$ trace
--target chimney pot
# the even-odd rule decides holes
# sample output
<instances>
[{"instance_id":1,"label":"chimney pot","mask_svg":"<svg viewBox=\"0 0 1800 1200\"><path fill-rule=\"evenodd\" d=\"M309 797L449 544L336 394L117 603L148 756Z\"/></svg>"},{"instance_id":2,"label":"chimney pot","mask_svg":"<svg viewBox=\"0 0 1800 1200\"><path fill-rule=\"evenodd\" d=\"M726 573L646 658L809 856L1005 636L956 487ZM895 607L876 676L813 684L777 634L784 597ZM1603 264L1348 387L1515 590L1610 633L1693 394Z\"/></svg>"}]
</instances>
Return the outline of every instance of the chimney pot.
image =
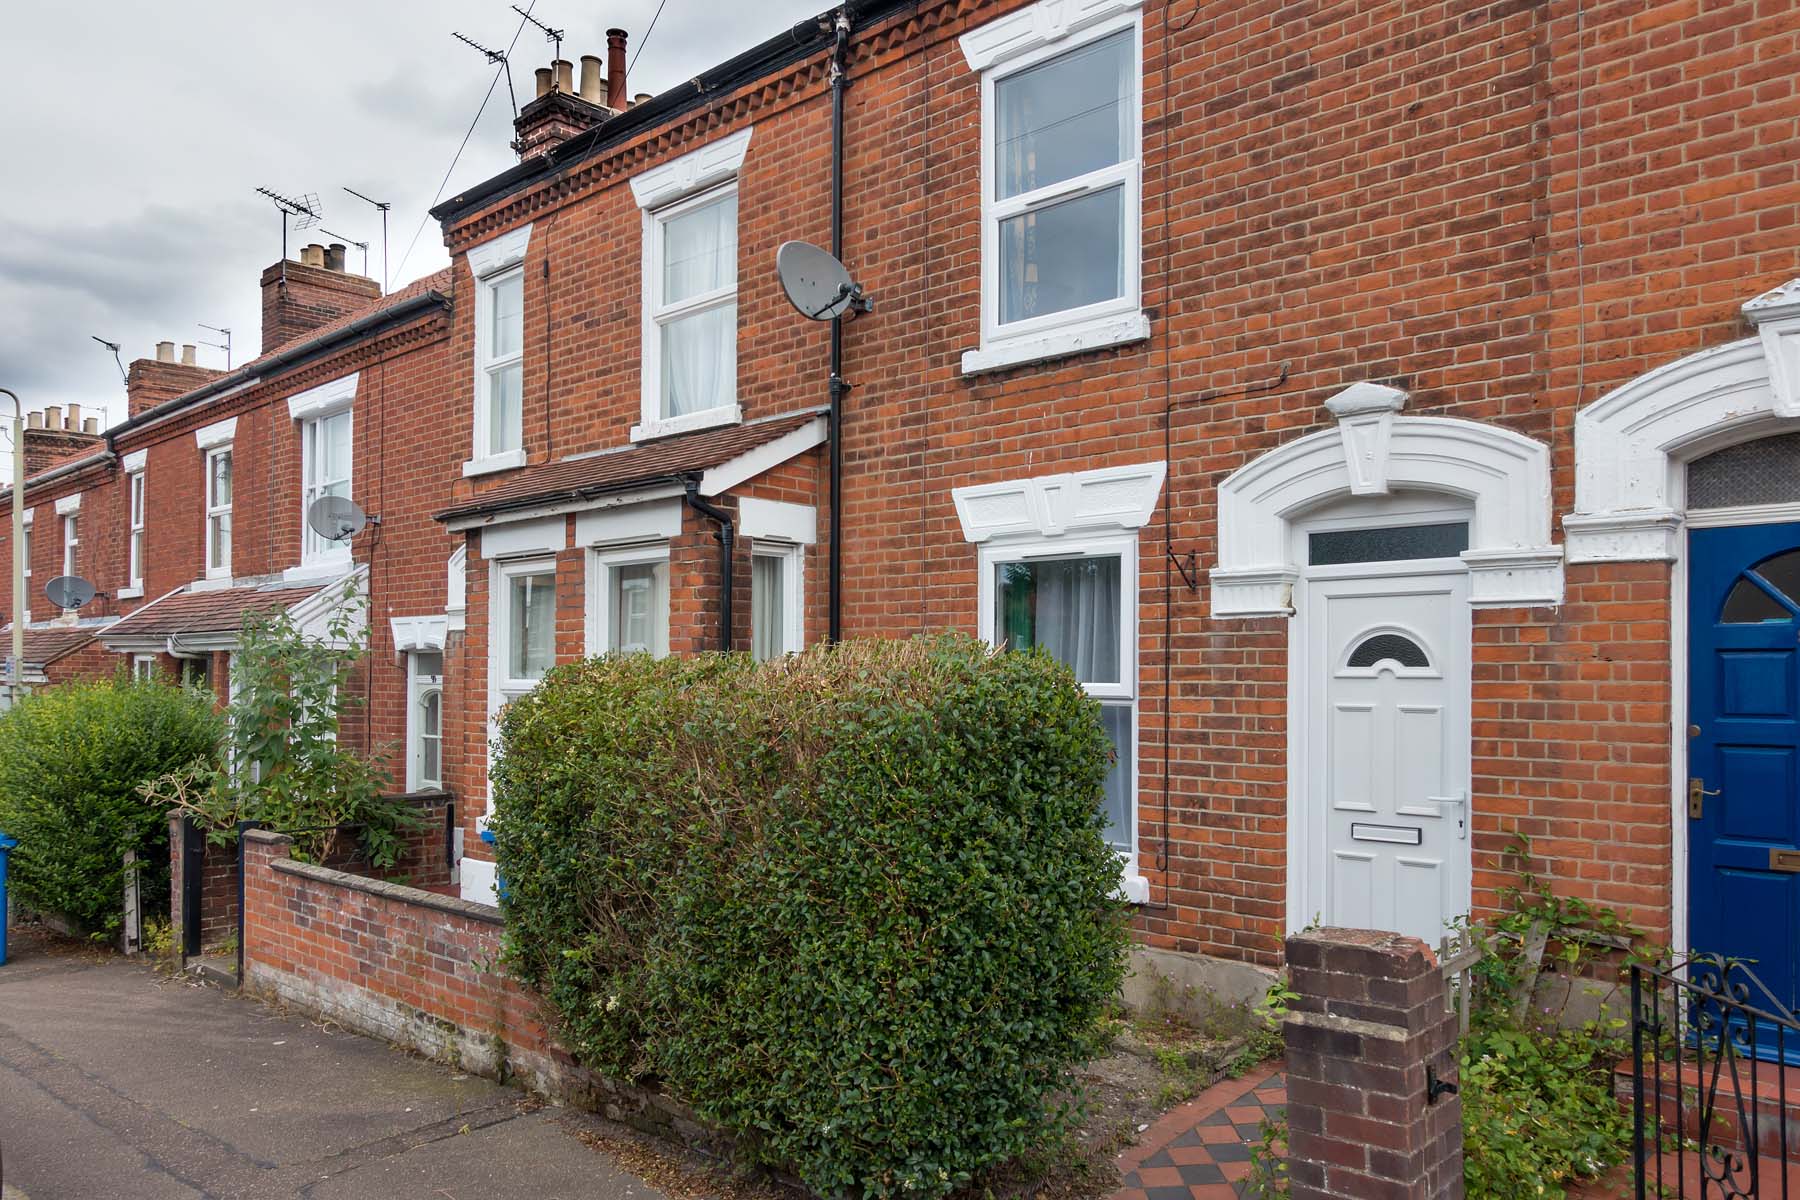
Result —
<instances>
[{"instance_id":1,"label":"chimney pot","mask_svg":"<svg viewBox=\"0 0 1800 1200\"><path fill-rule=\"evenodd\" d=\"M631 103L633 107L646 102L653 98L651 93L639 93L632 99Z\"/></svg>"},{"instance_id":2,"label":"chimney pot","mask_svg":"<svg viewBox=\"0 0 1800 1200\"><path fill-rule=\"evenodd\" d=\"M67 432L79 432L81 423L81 408L79 404L71 404L67 407L64 427Z\"/></svg>"},{"instance_id":3,"label":"chimney pot","mask_svg":"<svg viewBox=\"0 0 1800 1200\"><path fill-rule=\"evenodd\" d=\"M42 412L34 411L27 414L27 428L34 429L40 429L44 428L44 415Z\"/></svg>"},{"instance_id":4,"label":"chimney pot","mask_svg":"<svg viewBox=\"0 0 1800 1200\"><path fill-rule=\"evenodd\" d=\"M627 90L626 31L615 28L606 31L607 45L607 107L621 111L626 108Z\"/></svg>"},{"instance_id":5,"label":"chimney pot","mask_svg":"<svg viewBox=\"0 0 1800 1200\"><path fill-rule=\"evenodd\" d=\"M307 244L303 251L302 263L306 265L321 268L326 268L325 247L317 243Z\"/></svg>"},{"instance_id":6,"label":"chimney pot","mask_svg":"<svg viewBox=\"0 0 1800 1200\"><path fill-rule=\"evenodd\" d=\"M325 264L328 269L339 272L343 272L347 269L346 262L347 246L343 243L333 242L327 247Z\"/></svg>"},{"instance_id":7,"label":"chimney pot","mask_svg":"<svg viewBox=\"0 0 1800 1200\"><path fill-rule=\"evenodd\" d=\"M175 350L173 341L161 341L156 344L156 361L161 362L175 362Z\"/></svg>"},{"instance_id":8,"label":"chimney pot","mask_svg":"<svg viewBox=\"0 0 1800 1200\"><path fill-rule=\"evenodd\" d=\"M60 430L62 426L62 411L60 406L46 406L43 413L44 421L44 428L51 430Z\"/></svg>"},{"instance_id":9,"label":"chimney pot","mask_svg":"<svg viewBox=\"0 0 1800 1200\"><path fill-rule=\"evenodd\" d=\"M99 423L98 418L93 417L89 417L84 420L83 427L83 432L90 435L99 435Z\"/></svg>"},{"instance_id":10,"label":"chimney pot","mask_svg":"<svg viewBox=\"0 0 1800 1200\"><path fill-rule=\"evenodd\" d=\"M553 85L554 73L553 69L548 66L535 69L536 88L535 95L540 98L549 93Z\"/></svg>"},{"instance_id":11,"label":"chimney pot","mask_svg":"<svg viewBox=\"0 0 1800 1200\"><path fill-rule=\"evenodd\" d=\"M580 77L580 99L596 105L603 105L605 98L605 82L602 76L602 59L595 55L583 55L580 59L581 68Z\"/></svg>"},{"instance_id":12,"label":"chimney pot","mask_svg":"<svg viewBox=\"0 0 1800 1200\"><path fill-rule=\"evenodd\" d=\"M181 364L187 366L197 366L197 346L193 344L183 344L181 350Z\"/></svg>"},{"instance_id":13,"label":"chimney pot","mask_svg":"<svg viewBox=\"0 0 1800 1200\"><path fill-rule=\"evenodd\" d=\"M556 90L565 94L574 94L573 77L573 64L570 60L555 59L552 65L555 73L554 78L554 85Z\"/></svg>"}]
</instances>

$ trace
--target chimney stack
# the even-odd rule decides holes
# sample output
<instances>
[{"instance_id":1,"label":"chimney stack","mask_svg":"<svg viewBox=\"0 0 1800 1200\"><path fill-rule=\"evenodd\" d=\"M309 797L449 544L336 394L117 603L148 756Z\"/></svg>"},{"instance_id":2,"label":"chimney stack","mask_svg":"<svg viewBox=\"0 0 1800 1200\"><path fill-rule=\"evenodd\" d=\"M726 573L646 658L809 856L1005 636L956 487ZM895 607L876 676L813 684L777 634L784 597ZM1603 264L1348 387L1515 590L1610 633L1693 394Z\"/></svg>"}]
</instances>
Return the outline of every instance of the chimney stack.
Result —
<instances>
[{"instance_id":1,"label":"chimney stack","mask_svg":"<svg viewBox=\"0 0 1800 1200\"><path fill-rule=\"evenodd\" d=\"M581 99L595 105L603 105L605 100L604 92L605 82L602 76L602 60L596 55L582 55L580 59L581 67L579 93Z\"/></svg>"},{"instance_id":2,"label":"chimney stack","mask_svg":"<svg viewBox=\"0 0 1800 1200\"><path fill-rule=\"evenodd\" d=\"M606 106L617 111L626 109L627 91L626 31L616 28L607 30L607 93Z\"/></svg>"},{"instance_id":3,"label":"chimney stack","mask_svg":"<svg viewBox=\"0 0 1800 1200\"><path fill-rule=\"evenodd\" d=\"M26 477L31 477L53 466L87 455L104 446L105 441L98 428L98 419L90 417L83 421L80 404L69 404L66 410L58 406L47 406L43 411L27 414L27 426L23 443Z\"/></svg>"},{"instance_id":4,"label":"chimney stack","mask_svg":"<svg viewBox=\"0 0 1800 1200\"><path fill-rule=\"evenodd\" d=\"M225 374L225 372L198 366L196 344L182 344L178 361L174 342L157 342L155 358L139 358L130 363L127 376L128 415L134 417L148 409L193 390ZM68 430L87 432L71 415Z\"/></svg>"},{"instance_id":5,"label":"chimney stack","mask_svg":"<svg viewBox=\"0 0 1800 1200\"><path fill-rule=\"evenodd\" d=\"M156 361L166 363L173 363L175 359L175 344L171 341L162 341L157 343L155 349Z\"/></svg>"}]
</instances>

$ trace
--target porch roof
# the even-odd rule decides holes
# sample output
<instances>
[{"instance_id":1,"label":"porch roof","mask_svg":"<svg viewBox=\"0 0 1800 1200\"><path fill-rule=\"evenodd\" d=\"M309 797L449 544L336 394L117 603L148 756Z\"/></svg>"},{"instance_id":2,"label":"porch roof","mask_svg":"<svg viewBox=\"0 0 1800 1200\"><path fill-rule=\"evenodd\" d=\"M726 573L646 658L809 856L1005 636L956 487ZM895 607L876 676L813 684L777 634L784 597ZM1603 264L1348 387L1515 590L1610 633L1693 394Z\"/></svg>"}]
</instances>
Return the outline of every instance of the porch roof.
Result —
<instances>
[{"instance_id":1,"label":"porch roof","mask_svg":"<svg viewBox=\"0 0 1800 1200\"><path fill-rule=\"evenodd\" d=\"M526 467L510 474L502 484L434 515L438 522L454 522L519 509L584 500L702 474L732 462L824 419L823 410L809 409L752 422L668 437L627 447Z\"/></svg>"},{"instance_id":2,"label":"porch roof","mask_svg":"<svg viewBox=\"0 0 1800 1200\"><path fill-rule=\"evenodd\" d=\"M105 627L85 626L40 627L27 624L24 636L24 663L29 666L44 667L72 654L92 641ZM10 623L0 629L0 654L10 654L10 639L12 627Z\"/></svg>"},{"instance_id":3,"label":"porch roof","mask_svg":"<svg viewBox=\"0 0 1800 1200\"><path fill-rule=\"evenodd\" d=\"M300 586L282 584L195 591L185 587L153 601L100 632L102 640L109 643L123 639L159 638L205 634L236 634L248 614L272 612L289 607L317 594L325 586L323 582Z\"/></svg>"}]
</instances>

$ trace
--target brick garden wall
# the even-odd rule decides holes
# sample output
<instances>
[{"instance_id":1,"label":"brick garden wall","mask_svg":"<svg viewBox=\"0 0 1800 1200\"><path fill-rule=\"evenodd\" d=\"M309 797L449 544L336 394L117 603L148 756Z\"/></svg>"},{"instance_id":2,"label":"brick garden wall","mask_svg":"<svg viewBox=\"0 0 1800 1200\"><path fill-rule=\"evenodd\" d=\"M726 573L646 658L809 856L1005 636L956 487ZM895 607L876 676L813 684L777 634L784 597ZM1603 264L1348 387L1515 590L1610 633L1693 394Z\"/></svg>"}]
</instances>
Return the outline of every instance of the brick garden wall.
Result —
<instances>
[{"instance_id":1,"label":"brick garden wall","mask_svg":"<svg viewBox=\"0 0 1800 1200\"><path fill-rule=\"evenodd\" d=\"M246 840L245 988L469 1071L500 1080L516 1079L538 1093L598 1111L654 1133L718 1151L728 1145L692 1120L684 1108L659 1096L613 1084L576 1065L549 1036L534 997L508 980L496 966L501 944L501 914L493 907L292 861L288 837L252 830Z\"/></svg>"}]
</instances>

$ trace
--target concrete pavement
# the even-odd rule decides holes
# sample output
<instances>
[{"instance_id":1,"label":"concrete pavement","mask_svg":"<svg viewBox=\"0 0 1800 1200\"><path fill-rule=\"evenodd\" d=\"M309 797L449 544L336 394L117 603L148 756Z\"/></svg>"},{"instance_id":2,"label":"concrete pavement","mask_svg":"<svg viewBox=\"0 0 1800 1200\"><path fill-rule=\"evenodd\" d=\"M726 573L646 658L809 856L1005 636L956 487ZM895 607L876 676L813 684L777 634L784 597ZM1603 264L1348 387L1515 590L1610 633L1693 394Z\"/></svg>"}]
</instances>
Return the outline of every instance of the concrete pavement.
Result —
<instances>
[{"instance_id":1,"label":"concrete pavement","mask_svg":"<svg viewBox=\"0 0 1800 1200\"><path fill-rule=\"evenodd\" d=\"M572 1135L586 1118L557 1109L534 1109L520 1092L398 1052L374 1041L277 1014L260 1005L110 957L58 949L22 936L0 974L0 1157L5 1200L256 1200L381 1198L385 1200L663 1200L663 1195Z\"/></svg>"}]
</instances>

